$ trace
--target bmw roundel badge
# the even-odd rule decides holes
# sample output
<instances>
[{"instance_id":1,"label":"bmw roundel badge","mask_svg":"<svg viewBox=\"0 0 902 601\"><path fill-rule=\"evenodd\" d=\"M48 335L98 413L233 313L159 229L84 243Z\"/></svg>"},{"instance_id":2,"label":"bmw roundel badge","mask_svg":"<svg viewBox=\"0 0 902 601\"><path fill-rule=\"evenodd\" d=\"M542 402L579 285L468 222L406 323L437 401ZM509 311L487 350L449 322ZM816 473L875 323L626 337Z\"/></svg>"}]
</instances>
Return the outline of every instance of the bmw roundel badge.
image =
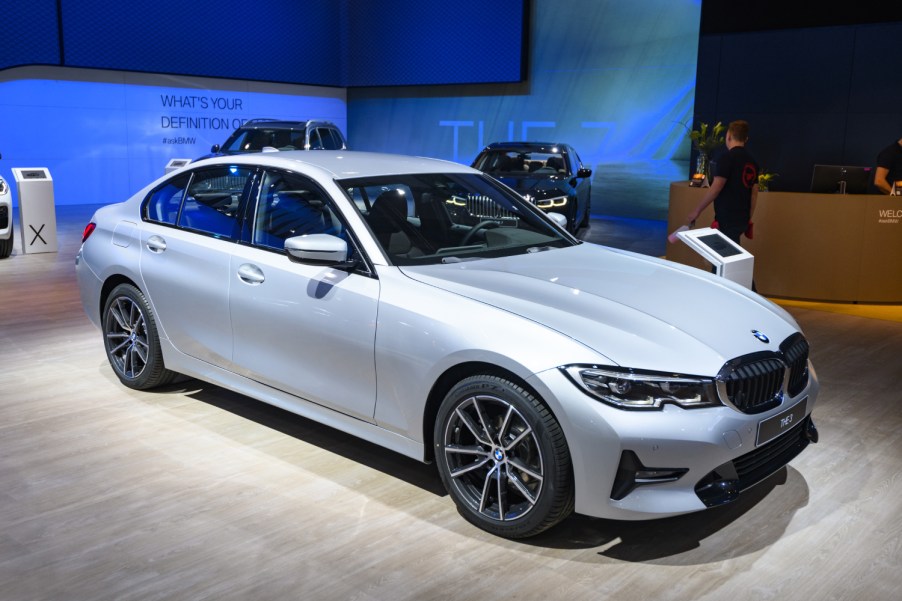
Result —
<instances>
[{"instance_id":1,"label":"bmw roundel badge","mask_svg":"<svg viewBox=\"0 0 902 601\"><path fill-rule=\"evenodd\" d=\"M751 333L759 340L764 343L769 343L769 340L768 336L761 332L757 330L751 330Z\"/></svg>"}]
</instances>

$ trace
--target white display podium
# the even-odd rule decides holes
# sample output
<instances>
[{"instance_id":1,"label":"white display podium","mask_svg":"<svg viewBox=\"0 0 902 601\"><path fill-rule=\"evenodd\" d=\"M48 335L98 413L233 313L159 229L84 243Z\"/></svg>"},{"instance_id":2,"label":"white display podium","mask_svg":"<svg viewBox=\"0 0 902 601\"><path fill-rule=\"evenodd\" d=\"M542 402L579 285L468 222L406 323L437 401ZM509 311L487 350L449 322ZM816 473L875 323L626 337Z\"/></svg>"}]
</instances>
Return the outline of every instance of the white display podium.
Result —
<instances>
[{"instance_id":1,"label":"white display podium","mask_svg":"<svg viewBox=\"0 0 902 601\"><path fill-rule=\"evenodd\" d=\"M191 162L191 159L183 158L174 158L169 160L165 167L164 174L168 174L174 171L183 167Z\"/></svg>"},{"instance_id":2,"label":"white display podium","mask_svg":"<svg viewBox=\"0 0 902 601\"><path fill-rule=\"evenodd\" d=\"M713 266L716 274L751 289L753 280L754 256L716 229L707 227L690 230L675 232L678 237Z\"/></svg>"},{"instance_id":3,"label":"white display podium","mask_svg":"<svg viewBox=\"0 0 902 601\"><path fill-rule=\"evenodd\" d=\"M22 250L24 254L57 252L58 246L53 184L48 168L39 167L37 168L12 168L17 187L19 210L19 220Z\"/></svg>"}]
</instances>

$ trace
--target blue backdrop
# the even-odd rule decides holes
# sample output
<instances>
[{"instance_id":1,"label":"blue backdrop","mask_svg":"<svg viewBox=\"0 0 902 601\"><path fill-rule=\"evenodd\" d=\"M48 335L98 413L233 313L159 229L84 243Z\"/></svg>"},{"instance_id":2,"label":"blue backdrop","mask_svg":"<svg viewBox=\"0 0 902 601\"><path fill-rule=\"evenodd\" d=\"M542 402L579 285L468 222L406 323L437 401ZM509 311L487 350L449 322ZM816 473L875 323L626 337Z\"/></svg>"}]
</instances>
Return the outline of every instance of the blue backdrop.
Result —
<instances>
[{"instance_id":1,"label":"blue backdrop","mask_svg":"<svg viewBox=\"0 0 902 601\"><path fill-rule=\"evenodd\" d=\"M19 22L31 11L40 18L33 28L10 27L0 39L0 68L19 62L38 62L107 68L121 71L46 68L0 70L0 172L9 179L11 167L49 167L60 203L105 203L123 199L159 175L169 158L194 158L205 153L243 119L255 117L324 118L338 122L353 148L416 154L469 163L485 144L497 140L524 139L570 142L595 172L593 213L665 219L669 181L686 178L689 150L685 125L692 121L700 10L700 0L570 0L566 2L507 0L446 3L405 0L320 0L268 2L261 8L232 0L210 3L155 2L150 12L147 3L115 3L116 12L108 14L111 3L97 0L60 0L64 48L57 45L54 0L15 0L4 16ZM282 80L286 75L302 83L351 82L351 86L298 86L235 81L239 78ZM522 63L524 5L529 7L529 57ZM134 73L145 70L224 76L231 80ZM372 88L353 86L354 81L367 83L446 84ZM247 23L248 10L261 17L262 26ZM449 85L456 81L515 81ZM526 81L518 82L523 65L528 65Z\"/></svg>"},{"instance_id":2,"label":"blue backdrop","mask_svg":"<svg viewBox=\"0 0 902 601\"><path fill-rule=\"evenodd\" d=\"M638 3L613 0L544 1L536 1L532 21L528 83L515 85L349 90L348 125L355 148L435 156L469 164L481 148L490 142L523 139L570 143L595 171L593 186L593 213L666 219L669 182L687 179L689 152L686 126L692 124L700 12L700 0L644 0Z\"/></svg>"}]
</instances>

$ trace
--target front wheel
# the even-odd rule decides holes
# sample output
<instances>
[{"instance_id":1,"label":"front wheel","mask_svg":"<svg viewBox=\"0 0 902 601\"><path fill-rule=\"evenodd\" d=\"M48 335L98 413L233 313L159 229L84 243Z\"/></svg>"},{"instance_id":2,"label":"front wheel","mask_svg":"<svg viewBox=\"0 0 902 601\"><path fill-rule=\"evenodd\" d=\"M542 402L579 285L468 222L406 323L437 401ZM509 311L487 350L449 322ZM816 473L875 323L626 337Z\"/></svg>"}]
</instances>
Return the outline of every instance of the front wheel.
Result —
<instances>
[{"instance_id":1,"label":"front wheel","mask_svg":"<svg viewBox=\"0 0 902 601\"><path fill-rule=\"evenodd\" d=\"M160 386L171 382L177 374L166 369L164 365L153 311L143 294L131 284L119 284L110 294L105 304L102 324L105 348L108 360L117 376L123 384L131 388L142 390Z\"/></svg>"},{"instance_id":2,"label":"front wheel","mask_svg":"<svg viewBox=\"0 0 902 601\"><path fill-rule=\"evenodd\" d=\"M573 511L573 490L569 451L561 428L547 407L528 391L508 380L496 376L480 375L461 380L446 396L438 412L434 432L436 462L443 482L459 511L468 521L491 533L508 538L523 538L535 535L553 526L568 516Z\"/></svg>"}]
</instances>

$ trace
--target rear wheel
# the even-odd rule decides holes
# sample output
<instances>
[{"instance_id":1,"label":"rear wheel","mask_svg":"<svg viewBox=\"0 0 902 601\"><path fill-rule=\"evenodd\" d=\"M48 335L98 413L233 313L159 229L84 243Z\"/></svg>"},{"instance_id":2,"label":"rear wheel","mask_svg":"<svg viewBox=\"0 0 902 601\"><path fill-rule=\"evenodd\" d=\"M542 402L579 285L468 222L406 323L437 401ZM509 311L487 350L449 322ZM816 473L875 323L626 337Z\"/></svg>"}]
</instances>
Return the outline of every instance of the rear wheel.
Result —
<instances>
[{"instance_id":1,"label":"rear wheel","mask_svg":"<svg viewBox=\"0 0 902 601\"><path fill-rule=\"evenodd\" d=\"M463 516L473 524L491 533L508 538L522 538L535 535L553 526L569 515L574 510L570 456L562 430L551 412L534 396L516 384L497 376L479 375L462 380L448 393L439 410L435 426L436 461L443 483Z\"/></svg>"},{"instance_id":2,"label":"rear wheel","mask_svg":"<svg viewBox=\"0 0 902 601\"><path fill-rule=\"evenodd\" d=\"M103 316L103 328L105 349L109 361L114 371L122 383L128 387L141 390L163 385L171 382L177 374L166 369L164 365L153 311L143 294L131 284L120 284L110 294L105 304Z\"/></svg>"}]
</instances>

